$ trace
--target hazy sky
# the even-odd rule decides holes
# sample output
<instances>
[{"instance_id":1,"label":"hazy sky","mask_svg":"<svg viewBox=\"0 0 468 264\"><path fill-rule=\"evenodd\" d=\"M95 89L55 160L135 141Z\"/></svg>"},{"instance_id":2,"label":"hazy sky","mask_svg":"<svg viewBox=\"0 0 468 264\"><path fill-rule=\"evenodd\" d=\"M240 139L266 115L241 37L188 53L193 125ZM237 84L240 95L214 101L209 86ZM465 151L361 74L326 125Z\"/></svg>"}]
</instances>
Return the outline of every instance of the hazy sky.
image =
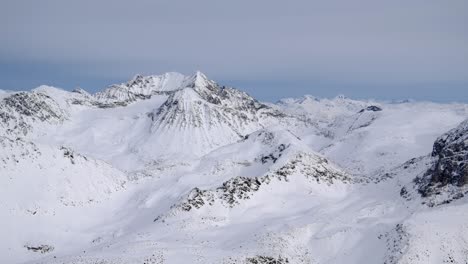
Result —
<instances>
[{"instance_id":1,"label":"hazy sky","mask_svg":"<svg viewBox=\"0 0 468 264\"><path fill-rule=\"evenodd\" d=\"M0 0L0 89L31 89L43 83L70 89L80 86L90 91L99 90L110 84L127 80L137 73L152 74L175 71L187 74L200 70L216 81L243 89L260 99L273 101L279 98L307 94L330 97L341 93L350 97L388 99L409 98L440 101L468 101L468 0L331 0L315 1L239 0L233 1L211 0L124 1L120 0Z\"/></svg>"}]
</instances>

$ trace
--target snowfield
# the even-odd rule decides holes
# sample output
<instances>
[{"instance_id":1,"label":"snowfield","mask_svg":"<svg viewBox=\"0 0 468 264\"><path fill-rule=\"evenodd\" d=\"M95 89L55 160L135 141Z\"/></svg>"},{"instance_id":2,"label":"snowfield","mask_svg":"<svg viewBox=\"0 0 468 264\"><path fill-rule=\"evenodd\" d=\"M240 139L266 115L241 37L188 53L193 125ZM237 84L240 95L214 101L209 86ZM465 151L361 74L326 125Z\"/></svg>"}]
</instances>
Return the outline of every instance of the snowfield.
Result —
<instances>
[{"instance_id":1,"label":"snowfield","mask_svg":"<svg viewBox=\"0 0 468 264\"><path fill-rule=\"evenodd\" d=\"M94 95L80 89L71 92L44 85L28 92L0 91L0 263L74 263L79 264L116 263L211 263L215 264L310 263L324 264L345 263L465 263L468 259L468 141L468 105L460 103L440 104L430 102L354 100L341 96L331 99L321 99L310 96L284 99L274 104L260 102L240 90L220 85L198 72L191 76L174 73L151 76L138 75L127 83L112 85Z\"/></svg>"}]
</instances>

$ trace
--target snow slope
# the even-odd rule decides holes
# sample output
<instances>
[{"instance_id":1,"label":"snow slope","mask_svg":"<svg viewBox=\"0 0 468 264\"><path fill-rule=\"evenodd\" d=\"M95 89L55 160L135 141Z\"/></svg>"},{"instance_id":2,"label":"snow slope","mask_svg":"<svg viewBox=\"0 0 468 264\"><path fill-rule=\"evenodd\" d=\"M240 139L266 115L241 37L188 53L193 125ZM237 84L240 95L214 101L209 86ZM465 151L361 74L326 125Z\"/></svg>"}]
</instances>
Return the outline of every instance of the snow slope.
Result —
<instances>
[{"instance_id":1,"label":"snow slope","mask_svg":"<svg viewBox=\"0 0 468 264\"><path fill-rule=\"evenodd\" d=\"M51 245L71 243L79 244L79 241L71 240L71 236L86 237L85 228L96 221L89 213L94 211L108 201L114 194L123 191L128 180L125 174L106 163L77 153L70 149L63 147L59 148L35 143L18 138L14 140L4 137L0 137L0 169L1 173L0 182L2 189L0 196L0 215L2 222L0 248L5 249L1 254L5 261L10 259L23 260L35 256L24 251L24 246Z\"/></svg>"},{"instance_id":2,"label":"snow slope","mask_svg":"<svg viewBox=\"0 0 468 264\"><path fill-rule=\"evenodd\" d=\"M462 175L466 161L466 122L459 124L468 117L468 105L405 101L397 103L371 100L361 101L339 96L332 99L309 97L284 99L275 104L259 102L244 92L220 85L197 72L189 77L175 72L152 77L137 75L127 83L112 85L95 95L78 88L71 92L48 86L41 86L29 92L0 92L0 238L0 262L7 263L333 263L465 263L467 258L468 227L465 222L467 198L458 194L466 191ZM421 195L421 188L431 181L444 183L426 195ZM434 171L444 172L447 163L452 169L443 177L433 177ZM450 197L439 203L434 202L435 197Z\"/></svg>"},{"instance_id":3,"label":"snow slope","mask_svg":"<svg viewBox=\"0 0 468 264\"><path fill-rule=\"evenodd\" d=\"M298 132L299 136L303 137L313 148L349 170L354 174L363 175L377 174L400 164L414 157L424 155L432 151L432 145L436 138L457 125L468 117L468 109L466 104L437 104L429 102L391 103L368 101L362 102L340 97L332 99L312 99L308 96L303 99L292 101L288 98L287 104L280 100L281 107L286 111L309 116L313 122L318 123L321 131L319 135L312 133L308 130ZM365 108L376 105L381 110L373 111Z\"/></svg>"}]
</instances>

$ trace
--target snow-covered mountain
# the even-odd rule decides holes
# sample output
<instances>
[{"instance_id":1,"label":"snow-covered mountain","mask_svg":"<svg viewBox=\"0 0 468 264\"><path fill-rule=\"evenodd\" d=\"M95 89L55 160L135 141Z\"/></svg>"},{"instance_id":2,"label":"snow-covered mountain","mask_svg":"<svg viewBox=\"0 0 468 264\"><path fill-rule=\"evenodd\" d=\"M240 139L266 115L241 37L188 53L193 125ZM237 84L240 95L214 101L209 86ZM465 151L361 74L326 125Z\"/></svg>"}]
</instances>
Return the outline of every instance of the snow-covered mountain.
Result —
<instances>
[{"instance_id":1,"label":"snow-covered mountain","mask_svg":"<svg viewBox=\"0 0 468 264\"><path fill-rule=\"evenodd\" d=\"M262 103L240 90L220 85L199 71L189 77L175 72L151 76L138 75L126 83L113 85L93 95L80 88L71 92L48 86L42 86L27 92L0 91L0 238L0 263L361 263L466 263L468 243L467 159L468 105L405 101L389 102L370 100L354 100L341 96L331 99L322 99L311 96L283 99L276 103Z\"/></svg>"}]
</instances>

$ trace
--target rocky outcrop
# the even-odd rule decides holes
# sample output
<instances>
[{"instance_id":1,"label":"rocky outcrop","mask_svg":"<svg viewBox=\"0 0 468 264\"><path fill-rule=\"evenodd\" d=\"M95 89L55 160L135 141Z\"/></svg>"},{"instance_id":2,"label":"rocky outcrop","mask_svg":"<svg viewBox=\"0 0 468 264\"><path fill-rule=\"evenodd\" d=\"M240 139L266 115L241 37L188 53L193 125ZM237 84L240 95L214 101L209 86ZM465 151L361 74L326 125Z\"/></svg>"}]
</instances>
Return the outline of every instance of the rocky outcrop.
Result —
<instances>
[{"instance_id":1,"label":"rocky outcrop","mask_svg":"<svg viewBox=\"0 0 468 264\"><path fill-rule=\"evenodd\" d=\"M288 148L288 146L284 144L280 144L273 152L267 155L262 155L259 159L263 164L267 163L271 161L272 163L276 163L277 160L282 156L284 151Z\"/></svg>"},{"instance_id":2,"label":"rocky outcrop","mask_svg":"<svg viewBox=\"0 0 468 264\"><path fill-rule=\"evenodd\" d=\"M308 179L316 182L317 183L333 184L336 181L340 181L346 183L351 183L351 178L347 174L340 170L334 167L328 160L324 158L310 153L304 152L298 152L291 158L282 166L278 169L274 171L271 175L286 180L291 176L296 174L298 175L302 175ZM269 175L265 176L268 178Z\"/></svg>"},{"instance_id":3,"label":"rocky outcrop","mask_svg":"<svg viewBox=\"0 0 468 264\"><path fill-rule=\"evenodd\" d=\"M359 113L365 112L366 111L370 111L375 112L382 111L382 108L374 105L373 105L366 107L366 108L359 111Z\"/></svg>"},{"instance_id":4,"label":"rocky outcrop","mask_svg":"<svg viewBox=\"0 0 468 264\"><path fill-rule=\"evenodd\" d=\"M59 123L65 120L68 115L65 110L61 109L58 103L54 101L51 97L43 93L29 92L18 92L4 98L0 103L0 129L4 128L4 135L17 136L23 136L28 134L32 129L34 124L44 122L55 124Z\"/></svg>"},{"instance_id":5,"label":"rocky outcrop","mask_svg":"<svg viewBox=\"0 0 468 264\"><path fill-rule=\"evenodd\" d=\"M30 117L41 121L56 120L62 119L61 113L57 111L58 106L54 108L51 104L55 104L51 98L47 95L40 93L33 93L21 92L12 95L3 99L5 106L13 110L21 115Z\"/></svg>"},{"instance_id":6,"label":"rocky outcrop","mask_svg":"<svg viewBox=\"0 0 468 264\"><path fill-rule=\"evenodd\" d=\"M186 201L181 204L180 203L180 208L185 211L189 211L194 208L194 209L198 209L207 204L212 205L214 202L214 194L206 190L200 190L199 188L195 188L193 189L192 189L187 197Z\"/></svg>"},{"instance_id":7,"label":"rocky outcrop","mask_svg":"<svg viewBox=\"0 0 468 264\"><path fill-rule=\"evenodd\" d=\"M24 247L28 250L30 251L37 252L44 254L50 252L54 250L54 247L49 245L43 245L35 246L25 245Z\"/></svg>"},{"instance_id":8,"label":"rocky outcrop","mask_svg":"<svg viewBox=\"0 0 468 264\"><path fill-rule=\"evenodd\" d=\"M434 165L425 173L423 177L419 177L415 181L419 187L418 190L423 197L436 196L441 196L445 197L443 202L448 202L453 199L461 198L466 194L468 185L468 118L457 127L449 131L441 136L434 142L432 156L434 159Z\"/></svg>"},{"instance_id":9,"label":"rocky outcrop","mask_svg":"<svg viewBox=\"0 0 468 264\"><path fill-rule=\"evenodd\" d=\"M268 256L264 256L258 255L259 256L251 257L250 257L246 259L246 263L251 264L283 264L290 263L288 259L288 258L280 256L277 258L272 257Z\"/></svg>"},{"instance_id":10,"label":"rocky outcrop","mask_svg":"<svg viewBox=\"0 0 468 264\"><path fill-rule=\"evenodd\" d=\"M241 176L235 177L225 182L218 188L209 190L202 190L198 188L193 188L183 203L173 206L173 209L180 209L184 211L190 211L194 209L199 209L205 206L210 206L219 201L224 207L232 208L238 205L244 200L251 199L261 188L274 182L280 182L287 183L293 177L304 177L313 182L320 184L332 184L337 181L346 183L350 183L351 181L348 175L331 165L326 159L310 153L299 152L289 158L285 164L274 170L260 177L243 177Z\"/></svg>"},{"instance_id":11,"label":"rocky outcrop","mask_svg":"<svg viewBox=\"0 0 468 264\"><path fill-rule=\"evenodd\" d=\"M189 211L193 209L199 209L206 205L214 205L215 200L219 200L228 207L233 207L238 204L243 200L250 199L254 192L258 191L262 184L263 178L259 178L235 177L223 183L221 187L219 187L215 190L201 190L198 188L194 188L187 197L186 201L175 207L185 211Z\"/></svg>"}]
</instances>

